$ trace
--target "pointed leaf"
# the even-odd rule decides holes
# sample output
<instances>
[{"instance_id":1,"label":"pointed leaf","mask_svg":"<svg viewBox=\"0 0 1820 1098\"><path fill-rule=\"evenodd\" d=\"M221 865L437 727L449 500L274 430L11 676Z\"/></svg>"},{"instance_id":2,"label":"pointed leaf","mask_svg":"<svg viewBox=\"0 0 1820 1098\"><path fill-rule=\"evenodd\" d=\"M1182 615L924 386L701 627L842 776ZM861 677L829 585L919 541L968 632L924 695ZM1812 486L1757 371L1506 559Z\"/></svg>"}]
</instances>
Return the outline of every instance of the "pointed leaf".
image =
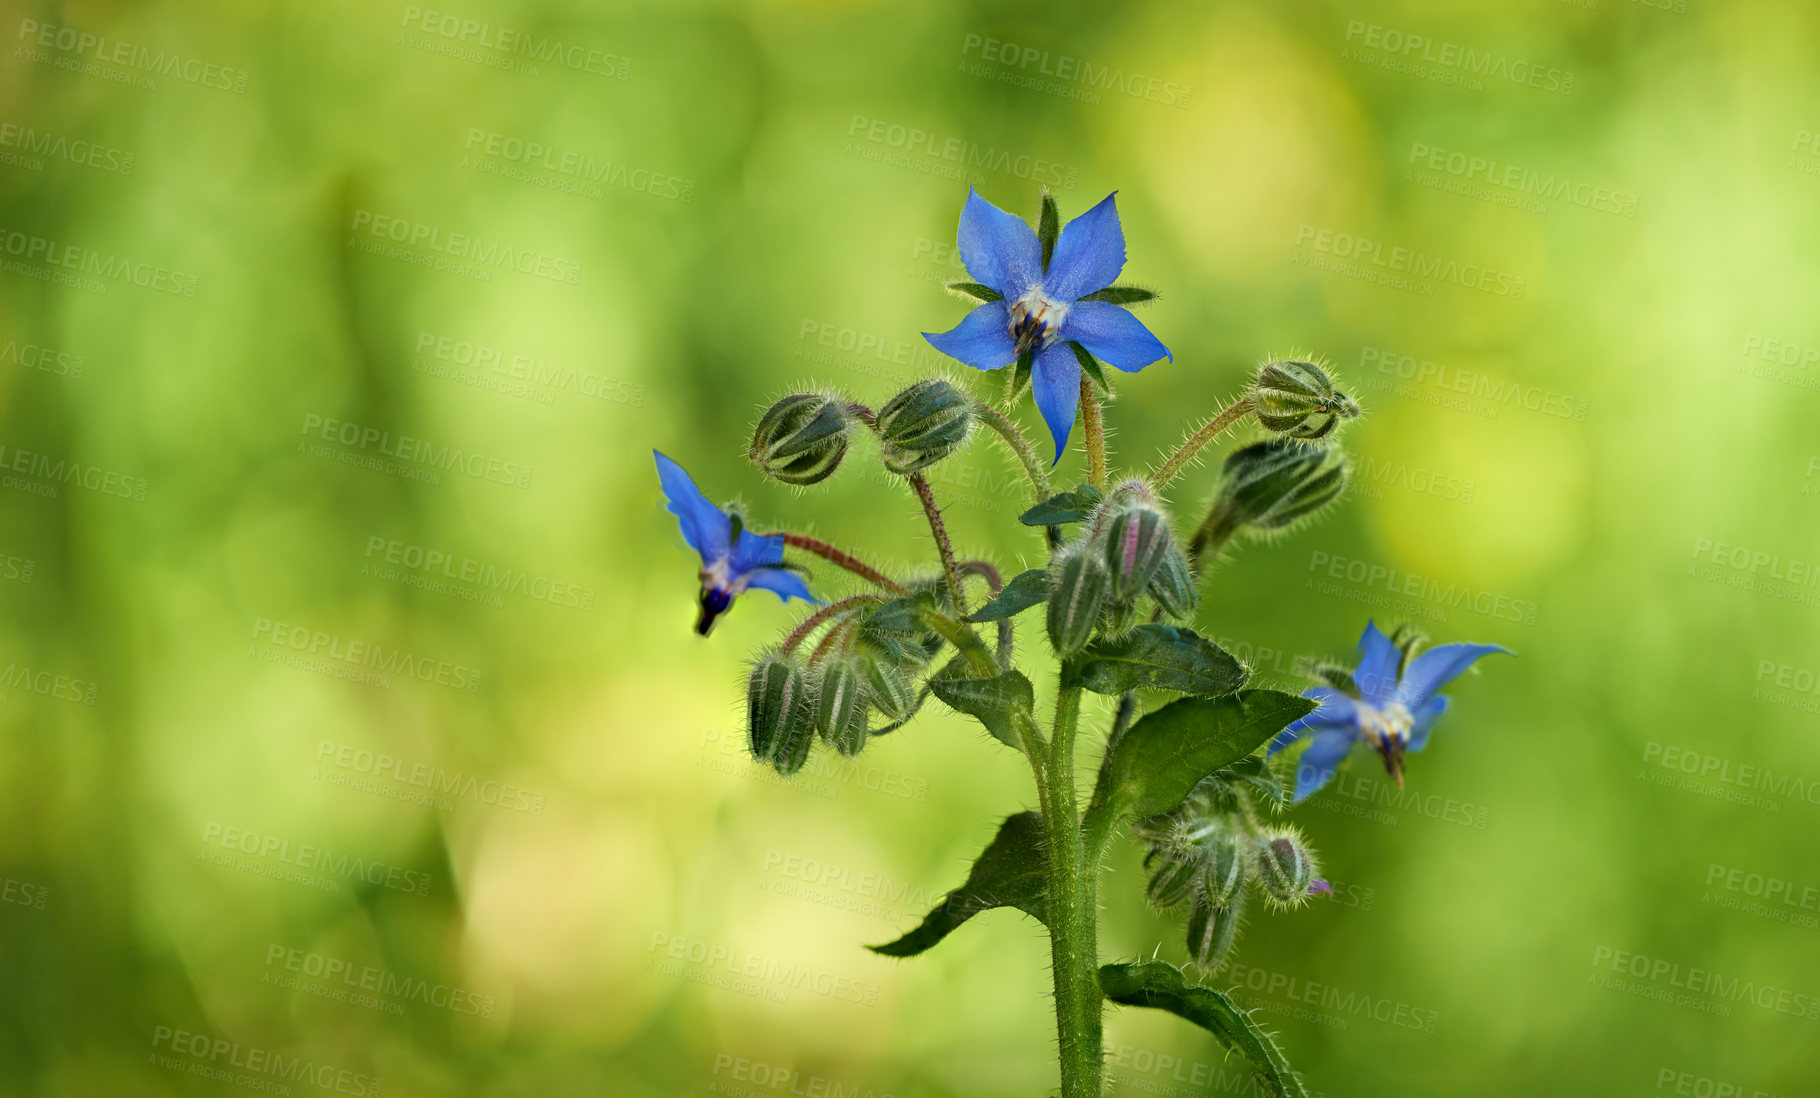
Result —
<instances>
[{"instance_id":1,"label":"pointed leaf","mask_svg":"<svg viewBox=\"0 0 1820 1098\"><path fill-rule=\"evenodd\" d=\"M1070 341L1070 346L1074 352L1080 365L1085 373L1092 378L1102 392L1110 392L1111 388L1101 368L1100 364L1079 342Z\"/></svg>"},{"instance_id":2,"label":"pointed leaf","mask_svg":"<svg viewBox=\"0 0 1820 1098\"><path fill-rule=\"evenodd\" d=\"M1154 816L1175 809L1207 776L1243 761L1289 724L1315 709L1315 701L1272 690L1249 690L1217 698L1182 698L1141 717L1108 751L1088 811L1090 833L1125 816Z\"/></svg>"},{"instance_id":3,"label":"pointed leaf","mask_svg":"<svg viewBox=\"0 0 1820 1098\"><path fill-rule=\"evenodd\" d=\"M961 295L975 299L982 302L992 302L1002 300L1002 295L989 287L975 282L965 281L956 281L945 284L947 289Z\"/></svg>"},{"instance_id":4,"label":"pointed leaf","mask_svg":"<svg viewBox=\"0 0 1820 1098\"><path fill-rule=\"evenodd\" d=\"M1035 351L1026 351L1017 358L1010 384L1008 396L1009 401L1016 401L1031 384L1035 355Z\"/></svg>"},{"instance_id":5,"label":"pointed leaf","mask_svg":"<svg viewBox=\"0 0 1820 1098\"><path fill-rule=\"evenodd\" d=\"M1102 639L1089 645L1074 661L1074 672L1081 686L1101 694L1117 694L1140 687L1158 687L1196 695L1222 695L1241 688L1249 672L1232 656L1186 627L1155 623L1142 625L1122 635Z\"/></svg>"},{"instance_id":6,"label":"pointed leaf","mask_svg":"<svg viewBox=\"0 0 1820 1098\"><path fill-rule=\"evenodd\" d=\"M893 942L867 948L883 955L901 957L913 956L931 948L974 915L998 907L1015 907L1046 925L1045 893L1047 870L1040 816L1034 812L1023 812L1007 818L990 844L976 860L964 885L953 891L929 913L918 927Z\"/></svg>"},{"instance_id":7,"label":"pointed leaf","mask_svg":"<svg viewBox=\"0 0 1820 1098\"><path fill-rule=\"evenodd\" d=\"M1020 516L1020 522L1030 526L1050 526L1066 523L1081 522L1090 517L1103 498L1101 493L1091 485L1082 484L1072 491L1057 494L1029 509Z\"/></svg>"},{"instance_id":8,"label":"pointed leaf","mask_svg":"<svg viewBox=\"0 0 1820 1098\"><path fill-rule=\"evenodd\" d=\"M1101 986L1107 998L1122 1005L1150 1007L1169 1011L1211 1032L1223 1045L1244 1059L1267 1094L1280 1098L1306 1098L1306 1091L1291 1069L1274 1039L1225 993L1201 984L1188 982L1179 970L1162 961L1103 965L1099 972Z\"/></svg>"},{"instance_id":9,"label":"pointed leaf","mask_svg":"<svg viewBox=\"0 0 1820 1098\"><path fill-rule=\"evenodd\" d=\"M1042 266L1046 273L1059 236L1060 228L1059 210L1052 194L1045 190L1042 195L1038 232L1038 236L1041 246Z\"/></svg>"},{"instance_id":10,"label":"pointed leaf","mask_svg":"<svg viewBox=\"0 0 1820 1098\"><path fill-rule=\"evenodd\" d=\"M1134 286L1111 286L1084 296L1079 300L1105 302L1123 306L1148 302L1155 299L1157 294L1153 291Z\"/></svg>"},{"instance_id":11,"label":"pointed leaf","mask_svg":"<svg viewBox=\"0 0 1820 1098\"><path fill-rule=\"evenodd\" d=\"M1034 689L1028 678L1016 670L1009 670L994 676L979 678L967 677L965 659L958 657L929 680L929 687L936 696L951 707L980 721L994 737L1019 750L1023 750L1025 730L1033 730Z\"/></svg>"},{"instance_id":12,"label":"pointed leaf","mask_svg":"<svg viewBox=\"0 0 1820 1098\"><path fill-rule=\"evenodd\" d=\"M1011 617L1045 601L1048 596L1050 581L1047 569L1029 569L1013 578L993 600L979 610L968 616L967 621L977 623L995 621Z\"/></svg>"}]
</instances>

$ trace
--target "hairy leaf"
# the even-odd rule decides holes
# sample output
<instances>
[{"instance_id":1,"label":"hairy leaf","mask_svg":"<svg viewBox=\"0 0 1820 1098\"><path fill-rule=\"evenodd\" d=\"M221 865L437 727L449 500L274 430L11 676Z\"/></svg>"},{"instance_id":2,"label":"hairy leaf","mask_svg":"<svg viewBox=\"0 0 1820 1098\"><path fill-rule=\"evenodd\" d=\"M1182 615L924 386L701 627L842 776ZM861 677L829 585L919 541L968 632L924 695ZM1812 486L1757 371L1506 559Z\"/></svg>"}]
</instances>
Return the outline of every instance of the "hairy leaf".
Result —
<instances>
[{"instance_id":1,"label":"hairy leaf","mask_svg":"<svg viewBox=\"0 0 1820 1098\"><path fill-rule=\"evenodd\" d=\"M1023 812L1007 818L990 844L976 860L964 885L948 894L915 929L892 942L868 948L880 954L899 957L914 956L933 947L972 916L997 907L1015 907L1046 925L1045 885L1047 870L1040 816L1034 812Z\"/></svg>"},{"instance_id":2,"label":"hairy leaf","mask_svg":"<svg viewBox=\"0 0 1820 1098\"><path fill-rule=\"evenodd\" d=\"M993 676L980 678L967 677L965 660L958 657L929 680L928 685L934 694L951 707L980 721L994 737L1019 750L1024 750L1024 730L1033 729L1034 690L1028 678L1016 670L1009 670Z\"/></svg>"},{"instance_id":3,"label":"hairy leaf","mask_svg":"<svg viewBox=\"0 0 1820 1098\"><path fill-rule=\"evenodd\" d=\"M1086 373L1098 386L1101 392L1110 393L1111 387L1097 359L1078 342L1070 341L1070 345L1081 367Z\"/></svg>"},{"instance_id":4,"label":"hairy leaf","mask_svg":"<svg viewBox=\"0 0 1820 1098\"><path fill-rule=\"evenodd\" d=\"M1157 623L1142 625L1122 635L1101 639L1089 645L1074 662L1074 672L1080 685L1099 694L1117 694L1140 687L1158 687L1196 695L1215 695L1233 692L1245 683L1248 672L1233 656L1185 627Z\"/></svg>"},{"instance_id":5,"label":"hairy leaf","mask_svg":"<svg viewBox=\"0 0 1820 1098\"><path fill-rule=\"evenodd\" d=\"M1049 526L1066 523L1082 522L1089 518L1102 500L1102 494L1091 485L1083 484L1071 491L1057 494L1029 509L1020 516L1020 521L1027 526Z\"/></svg>"},{"instance_id":6,"label":"hairy leaf","mask_svg":"<svg viewBox=\"0 0 1820 1098\"><path fill-rule=\"evenodd\" d=\"M1217 698L1183 698L1157 709L1137 721L1108 751L1089 808L1089 831L1126 816L1155 816L1175 808L1208 776L1241 762L1287 725L1315 709L1315 701L1272 690L1249 690Z\"/></svg>"},{"instance_id":7,"label":"hairy leaf","mask_svg":"<svg viewBox=\"0 0 1820 1098\"><path fill-rule=\"evenodd\" d=\"M1014 577L992 601L965 619L975 623L995 621L1011 617L1045 601L1050 587L1050 578L1047 570L1039 568L1025 571Z\"/></svg>"},{"instance_id":8,"label":"hairy leaf","mask_svg":"<svg viewBox=\"0 0 1820 1098\"><path fill-rule=\"evenodd\" d=\"M1105 302L1120 305L1136 304L1151 301L1158 295L1153 291L1134 286L1111 286L1083 296L1080 300Z\"/></svg>"},{"instance_id":9,"label":"hairy leaf","mask_svg":"<svg viewBox=\"0 0 1820 1098\"><path fill-rule=\"evenodd\" d=\"M1226 1047L1244 1059L1267 1094L1279 1098L1306 1098L1306 1091L1271 1036L1224 992L1186 980L1181 971L1163 961L1108 964L1099 969L1100 984L1107 998L1122 1005L1149 1007L1169 1011L1209 1031Z\"/></svg>"},{"instance_id":10,"label":"hairy leaf","mask_svg":"<svg viewBox=\"0 0 1820 1098\"><path fill-rule=\"evenodd\" d=\"M970 297L982 302L994 302L1002 299L1002 295L989 287L975 282L967 281L955 281L946 284L946 288L959 294Z\"/></svg>"},{"instance_id":11,"label":"hairy leaf","mask_svg":"<svg viewBox=\"0 0 1820 1098\"><path fill-rule=\"evenodd\" d=\"M1059 210L1052 194L1045 190L1042 195L1038 232L1043 267L1046 272L1060 233Z\"/></svg>"}]
</instances>

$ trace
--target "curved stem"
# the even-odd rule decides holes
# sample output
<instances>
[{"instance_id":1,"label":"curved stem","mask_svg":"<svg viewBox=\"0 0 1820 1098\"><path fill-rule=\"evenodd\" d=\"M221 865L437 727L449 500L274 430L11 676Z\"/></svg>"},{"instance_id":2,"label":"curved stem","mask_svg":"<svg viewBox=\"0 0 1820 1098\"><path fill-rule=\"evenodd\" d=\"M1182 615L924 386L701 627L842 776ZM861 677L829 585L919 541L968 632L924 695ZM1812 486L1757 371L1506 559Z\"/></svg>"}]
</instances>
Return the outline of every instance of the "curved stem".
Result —
<instances>
[{"instance_id":1,"label":"curved stem","mask_svg":"<svg viewBox=\"0 0 1820 1098\"><path fill-rule=\"evenodd\" d=\"M784 639L779 654L788 655L819 625L860 605L885 601L880 595L862 594L840 600L820 608L802 622Z\"/></svg>"},{"instance_id":2,"label":"curved stem","mask_svg":"<svg viewBox=\"0 0 1820 1098\"><path fill-rule=\"evenodd\" d=\"M815 554L866 579L870 582L895 594L902 595L907 593L907 589L851 555L819 539L795 533L784 533L786 544Z\"/></svg>"},{"instance_id":3,"label":"curved stem","mask_svg":"<svg viewBox=\"0 0 1820 1098\"><path fill-rule=\"evenodd\" d=\"M995 566L985 560L970 560L961 563L959 567L963 573L978 575L985 579L992 594L996 596L1003 588L1002 578ZM1009 668L1012 664L1014 637L1012 621L1008 618L1000 618L997 623L997 656L1001 666Z\"/></svg>"},{"instance_id":4,"label":"curved stem","mask_svg":"<svg viewBox=\"0 0 1820 1098\"><path fill-rule=\"evenodd\" d=\"M1080 381L1080 398L1084 427L1084 440L1089 462L1090 480L1095 487L1104 490L1107 478L1107 462L1103 420L1098 395L1087 375L1083 372Z\"/></svg>"},{"instance_id":5,"label":"curved stem","mask_svg":"<svg viewBox=\"0 0 1820 1098\"><path fill-rule=\"evenodd\" d=\"M922 504L943 565L957 617L965 618L966 614L965 594L960 581L960 576L951 544L931 487L923 473L917 472L907 477Z\"/></svg>"},{"instance_id":6,"label":"curved stem","mask_svg":"<svg viewBox=\"0 0 1820 1098\"><path fill-rule=\"evenodd\" d=\"M1032 445L1019 429L1002 413L984 402L976 402L975 412L990 428L996 432L1022 464L1034 488L1037 502L1042 502L1053 494L1048 475Z\"/></svg>"},{"instance_id":7,"label":"curved stem","mask_svg":"<svg viewBox=\"0 0 1820 1098\"><path fill-rule=\"evenodd\" d=\"M1247 395L1242 397L1216 415L1191 435L1150 477L1152 484L1159 489L1168 484L1194 457L1203 447L1253 409L1252 398Z\"/></svg>"},{"instance_id":8,"label":"curved stem","mask_svg":"<svg viewBox=\"0 0 1820 1098\"><path fill-rule=\"evenodd\" d=\"M1073 769L1073 749L1082 687L1065 681L1057 700L1055 724L1048 754L1045 781L1039 783L1049 868L1046 905L1052 948L1052 963L1063 1098L1097 1098L1101 1095L1103 1043L1101 1020L1103 1001L1098 981L1097 948L1097 881L1083 843Z\"/></svg>"}]
</instances>

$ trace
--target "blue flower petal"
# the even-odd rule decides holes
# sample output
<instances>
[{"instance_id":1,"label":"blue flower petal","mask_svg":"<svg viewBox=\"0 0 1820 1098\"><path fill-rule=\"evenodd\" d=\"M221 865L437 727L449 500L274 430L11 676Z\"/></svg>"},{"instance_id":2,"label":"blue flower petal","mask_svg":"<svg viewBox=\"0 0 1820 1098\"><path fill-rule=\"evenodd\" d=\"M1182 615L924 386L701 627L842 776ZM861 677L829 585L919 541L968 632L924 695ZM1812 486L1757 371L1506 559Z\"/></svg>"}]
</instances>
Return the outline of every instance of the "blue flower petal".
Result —
<instances>
[{"instance_id":1,"label":"blue flower petal","mask_svg":"<svg viewBox=\"0 0 1820 1098\"><path fill-rule=\"evenodd\" d=\"M968 272L979 281L1014 302L1042 278L1041 246L1032 228L1024 221L998 208L971 190L961 217L957 237L958 248Z\"/></svg>"},{"instance_id":2,"label":"blue flower petal","mask_svg":"<svg viewBox=\"0 0 1820 1098\"><path fill-rule=\"evenodd\" d=\"M730 525L727 515L704 497L688 474L675 462L659 451L653 450L662 487L667 499L668 510L678 518L683 536L689 545L699 553L705 563L726 556L729 550Z\"/></svg>"},{"instance_id":3,"label":"blue flower petal","mask_svg":"<svg viewBox=\"0 0 1820 1098\"><path fill-rule=\"evenodd\" d=\"M1317 733L1298 761L1293 801L1298 804L1321 789L1333 776L1352 748L1355 740L1343 731L1329 730Z\"/></svg>"},{"instance_id":4,"label":"blue flower petal","mask_svg":"<svg viewBox=\"0 0 1820 1098\"><path fill-rule=\"evenodd\" d=\"M1320 703L1314 711L1290 724L1273 739L1268 749L1268 754L1274 755L1292 744L1303 735L1324 728L1356 728L1357 714L1356 705L1351 697L1332 687L1316 686L1304 691L1302 696Z\"/></svg>"},{"instance_id":5,"label":"blue flower petal","mask_svg":"<svg viewBox=\"0 0 1820 1098\"><path fill-rule=\"evenodd\" d=\"M1448 699L1444 696L1434 696L1415 711L1407 751L1416 752L1423 750L1430 731L1436 721L1447 709Z\"/></svg>"},{"instance_id":6,"label":"blue flower petal","mask_svg":"<svg viewBox=\"0 0 1820 1098\"><path fill-rule=\"evenodd\" d=\"M1459 643L1440 646L1424 652L1412 660L1397 691L1398 698L1413 711L1425 703L1444 686L1466 670L1482 656L1495 652L1509 653L1507 649L1496 645L1480 645Z\"/></svg>"},{"instance_id":7,"label":"blue flower petal","mask_svg":"<svg viewBox=\"0 0 1820 1098\"><path fill-rule=\"evenodd\" d=\"M761 568L750 573L747 579L748 587L766 589L777 594L785 601L796 598L819 604L820 600L816 599L810 591L804 579L799 573L784 568Z\"/></svg>"},{"instance_id":8,"label":"blue flower petal","mask_svg":"<svg viewBox=\"0 0 1820 1098\"><path fill-rule=\"evenodd\" d=\"M1358 647L1360 660L1353 677L1362 699L1374 706L1382 707L1397 694L1397 674L1401 659L1401 652L1393 642L1375 626L1375 622L1369 620Z\"/></svg>"},{"instance_id":9,"label":"blue flower petal","mask_svg":"<svg viewBox=\"0 0 1820 1098\"><path fill-rule=\"evenodd\" d=\"M1033 371L1032 385L1035 401L1051 433L1055 446L1054 465L1065 450L1078 408L1081 373L1079 361L1066 343L1058 340L1037 353Z\"/></svg>"},{"instance_id":10,"label":"blue flower petal","mask_svg":"<svg viewBox=\"0 0 1820 1098\"><path fill-rule=\"evenodd\" d=\"M784 556L785 534L760 535L743 528L737 542L731 549L730 570L736 574L752 572L757 569L781 564Z\"/></svg>"},{"instance_id":11,"label":"blue flower petal","mask_svg":"<svg viewBox=\"0 0 1820 1098\"><path fill-rule=\"evenodd\" d=\"M1063 229L1042 282L1049 296L1057 301L1070 302L1111 285L1119 277L1126 260L1126 247L1115 203L1116 191L1089 210L1069 222Z\"/></svg>"},{"instance_id":12,"label":"blue flower petal","mask_svg":"<svg viewBox=\"0 0 1820 1098\"><path fill-rule=\"evenodd\" d=\"M1135 372L1158 360L1172 355L1138 318L1122 307L1107 302L1077 302L1068 309L1058 338L1078 341L1097 358L1121 370Z\"/></svg>"},{"instance_id":13,"label":"blue flower petal","mask_svg":"<svg viewBox=\"0 0 1820 1098\"><path fill-rule=\"evenodd\" d=\"M979 370L996 370L1016 360L1016 344L1009 331L1008 307L1002 302L988 302L975 307L954 329L944 333L923 333L925 339L939 351Z\"/></svg>"}]
</instances>

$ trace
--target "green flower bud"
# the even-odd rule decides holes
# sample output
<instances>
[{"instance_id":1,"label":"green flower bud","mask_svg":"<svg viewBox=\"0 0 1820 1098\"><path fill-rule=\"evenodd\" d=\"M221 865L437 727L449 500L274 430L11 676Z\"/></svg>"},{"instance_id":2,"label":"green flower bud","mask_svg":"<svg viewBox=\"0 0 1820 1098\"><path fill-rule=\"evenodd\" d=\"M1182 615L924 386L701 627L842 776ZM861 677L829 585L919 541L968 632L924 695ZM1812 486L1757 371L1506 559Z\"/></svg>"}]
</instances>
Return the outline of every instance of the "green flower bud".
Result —
<instances>
[{"instance_id":1,"label":"green flower bud","mask_svg":"<svg viewBox=\"0 0 1820 1098\"><path fill-rule=\"evenodd\" d=\"M1111 576L1113 597L1121 601L1131 600L1144 591L1163 563L1172 543L1169 522L1159 510L1146 503L1139 503L1113 513L1106 525L1103 542L1105 555Z\"/></svg>"},{"instance_id":2,"label":"green flower bud","mask_svg":"<svg viewBox=\"0 0 1820 1098\"><path fill-rule=\"evenodd\" d=\"M907 720L915 711L915 690L909 678L896 662L880 654L863 661L864 679L870 703L889 721Z\"/></svg>"},{"instance_id":3,"label":"green flower bud","mask_svg":"<svg viewBox=\"0 0 1820 1098\"><path fill-rule=\"evenodd\" d=\"M799 769L805 760L814 735L814 707L803 666L796 658L772 654L764 656L753 669L748 682L747 702L749 746L755 759L769 763L782 774L789 775Z\"/></svg>"},{"instance_id":4,"label":"green flower bud","mask_svg":"<svg viewBox=\"0 0 1820 1098\"><path fill-rule=\"evenodd\" d=\"M1306 901L1308 889L1317 875L1317 869L1312 852L1299 834L1292 829L1278 829L1262 835L1257 848L1256 865L1259 885L1267 899L1278 906L1296 906Z\"/></svg>"},{"instance_id":5,"label":"green flower bud","mask_svg":"<svg viewBox=\"0 0 1820 1098\"><path fill-rule=\"evenodd\" d=\"M1168 615L1178 618L1191 617L1198 602L1198 587L1187 558L1172 541L1148 587L1148 592Z\"/></svg>"},{"instance_id":6,"label":"green flower bud","mask_svg":"<svg viewBox=\"0 0 1820 1098\"><path fill-rule=\"evenodd\" d=\"M844 403L821 394L799 393L784 397L768 409L756 426L748 456L768 475L791 485L812 485L832 475L848 451L852 414Z\"/></svg>"},{"instance_id":7,"label":"green flower bud","mask_svg":"<svg viewBox=\"0 0 1820 1098\"><path fill-rule=\"evenodd\" d=\"M814 723L816 731L822 739L846 757L856 756L865 744L868 732L868 705L861 662L857 660L842 657L827 664L817 685Z\"/></svg>"},{"instance_id":8,"label":"green flower bud","mask_svg":"<svg viewBox=\"0 0 1820 1098\"><path fill-rule=\"evenodd\" d=\"M1192 962L1204 969L1215 970L1223 964L1236 938L1243 913L1242 895L1232 903L1221 907L1214 907L1200 900L1195 903L1187 924L1187 946Z\"/></svg>"},{"instance_id":9,"label":"green flower bud","mask_svg":"<svg viewBox=\"0 0 1820 1098\"><path fill-rule=\"evenodd\" d=\"M1055 650L1062 656L1071 655L1085 647L1093 635L1110 592L1111 578L1102 556L1085 545L1077 545L1050 568L1053 578L1047 604L1047 630Z\"/></svg>"},{"instance_id":10,"label":"green flower bud","mask_svg":"<svg viewBox=\"0 0 1820 1098\"><path fill-rule=\"evenodd\" d=\"M883 462L892 473L908 475L934 464L954 452L966 441L972 424L973 401L944 380L930 379L918 382L893 397L877 414L876 423L881 441Z\"/></svg>"},{"instance_id":11,"label":"green flower bud","mask_svg":"<svg viewBox=\"0 0 1820 1098\"><path fill-rule=\"evenodd\" d=\"M1228 455L1223 465L1221 487L1209 512L1191 540L1190 553L1195 556L1217 549L1242 527L1260 531L1280 530L1308 517L1338 497L1345 485L1346 467L1344 457L1322 445L1301 443L1286 439L1273 439L1245 446Z\"/></svg>"},{"instance_id":12,"label":"green flower bud","mask_svg":"<svg viewBox=\"0 0 1820 1098\"><path fill-rule=\"evenodd\" d=\"M1246 879L1245 858L1240 845L1233 837L1222 835L1210 842L1206 860L1205 887L1205 901L1215 907L1222 907L1231 904L1241 891Z\"/></svg>"},{"instance_id":13,"label":"green flower bud","mask_svg":"<svg viewBox=\"0 0 1820 1098\"><path fill-rule=\"evenodd\" d=\"M1257 420L1268 430L1288 437L1307 440L1320 439L1333 432L1342 420L1356 417L1361 413L1356 402L1335 388L1327 374L1315 364L1299 361L1286 361L1264 365L1255 379L1251 393Z\"/></svg>"},{"instance_id":14,"label":"green flower bud","mask_svg":"<svg viewBox=\"0 0 1820 1098\"><path fill-rule=\"evenodd\" d=\"M1166 846L1156 848L1146 857L1145 864L1150 873L1147 895L1150 903L1159 908L1172 907L1187 899L1195 890L1201 870L1199 852L1191 848Z\"/></svg>"}]
</instances>

